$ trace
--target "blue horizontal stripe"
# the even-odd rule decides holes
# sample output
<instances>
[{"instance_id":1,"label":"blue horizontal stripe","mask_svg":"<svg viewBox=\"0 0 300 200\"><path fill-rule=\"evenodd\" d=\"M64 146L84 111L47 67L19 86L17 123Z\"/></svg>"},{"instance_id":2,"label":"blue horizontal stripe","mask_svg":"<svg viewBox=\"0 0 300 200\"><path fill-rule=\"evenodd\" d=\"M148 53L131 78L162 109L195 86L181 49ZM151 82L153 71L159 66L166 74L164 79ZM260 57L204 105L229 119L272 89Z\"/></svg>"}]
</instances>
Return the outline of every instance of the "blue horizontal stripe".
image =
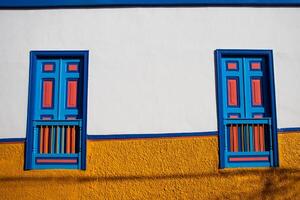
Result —
<instances>
[{"instance_id":1,"label":"blue horizontal stripe","mask_svg":"<svg viewBox=\"0 0 300 200\"><path fill-rule=\"evenodd\" d=\"M0 0L0 8L6 8L39 7L82 7L105 6L210 6L208 5L215 6L268 6L300 6L300 0Z\"/></svg>"},{"instance_id":2,"label":"blue horizontal stripe","mask_svg":"<svg viewBox=\"0 0 300 200\"><path fill-rule=\"evenodd\" d=\"M0 138L0 143L4 143L19 142L25 142L25 138Z\"/></svg>"},{"instance_id":3,"label":"blue horizontal stripe","mask_svg":"<svg viewBox=\"0 0 300 200\"><path fill-rule=\"evenodd\" d=\"M216 131L212 131L208 132L197 132L179 133L160 133L154 134L156 133L148 134L125 134L107 135L88 135L88 139L92 140L103 139L128 139L147 138L157 138L176 137L182 137L201 136L217 136L218 132Z\"/></svg>"},{"instance_id":4,"label":"blue horizontal stripe","mask_svg":"<svg viewBox=\"0 0 300 200\"><path fill-rule=\"evenodd\" d=\"M300 127L293 127L289 128L280 128L279 127L278 132L288 133L286 132L300 132Z\"/></svg>"}]
</instances>

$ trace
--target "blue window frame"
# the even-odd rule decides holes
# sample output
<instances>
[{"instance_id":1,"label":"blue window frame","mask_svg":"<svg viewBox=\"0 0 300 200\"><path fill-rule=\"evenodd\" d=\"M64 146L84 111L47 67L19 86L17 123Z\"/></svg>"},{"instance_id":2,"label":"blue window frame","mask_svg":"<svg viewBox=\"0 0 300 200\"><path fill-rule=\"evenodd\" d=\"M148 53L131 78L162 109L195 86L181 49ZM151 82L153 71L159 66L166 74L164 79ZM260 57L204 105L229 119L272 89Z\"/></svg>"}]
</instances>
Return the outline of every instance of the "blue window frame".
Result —
<instances>
[{"instance_id":1,"label":"blue window frame","mask_svg":"<svg viewBox=\"0 0 300 200\"><path fill-rule=\"evenodd\" d=\"M86 167L86 129L87 107L87 88L88 66L88 51L31 51L30 56L30 70L27 125L26 148L26 156L25 169L85 169Z\"/></svg>"},{"instance_id":2,"label":"blue window frame","mask_svg":"<svg viewBox=\"0 0 300 200\"><path fill-rule=\"evenodd\" d=\"M220 168L231 167L257 167L278 166L277 127L273 63L272 50L215 50L216 74L216 83L218 116L218 130L219 134Z\"/></svg>"}]
</instances>

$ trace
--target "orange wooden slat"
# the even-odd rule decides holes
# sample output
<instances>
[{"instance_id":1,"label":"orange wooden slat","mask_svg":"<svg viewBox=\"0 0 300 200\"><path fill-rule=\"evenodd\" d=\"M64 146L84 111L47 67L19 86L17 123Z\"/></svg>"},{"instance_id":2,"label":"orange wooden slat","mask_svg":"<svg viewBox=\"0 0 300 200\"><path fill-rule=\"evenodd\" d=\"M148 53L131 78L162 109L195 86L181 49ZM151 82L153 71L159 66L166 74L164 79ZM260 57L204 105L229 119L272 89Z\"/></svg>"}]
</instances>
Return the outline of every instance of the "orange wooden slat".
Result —
<instances>
[{"instance_id":1,"label":"orange wooden slat","mask_svg":"<svg viewBox=\"0 0 300 200\"><path fill-rule=\"evenodd\" d=\"M44 136L44 143L43 141L44 147L44 153L48 153L48 149L49 139L49 127L47 126L45 127Z\"/></svg>"},{"instance_id":2,"label":"orange wooden slat","mask_svg":"<svg viewBox=\"0 0 300 200\"><path fill-rule=\"evenodd\" d=\"M238 152L238 125L234 125L233 128L233 141L234 139L233 146L233 150L234 152Z\"/></svg>"},{"instance_id":3,"label":"orange wooden slat","mask_svg":"<svg viewBox=\"0 0 300 200\"><path fill-rule=\"evenodd\" d=\"M254 125L254 151L257 151L255 152L259 151L259 129L258 125Z\"/></svg>"},{"instance_id":4,"label":"orange wooden slat","mask_svg":"<svg viewBox=\"0 0 300 200\"><path fill-rule=\"evenodd\" d=\"M69 154L71 150L71 135L70 131L71 133L71 129L68 125L67 129L66 140L66 153L68 153Z\"/></svg>"},{"instance_id":5,"label":"orange wooden slat","mask_svg":"<svg viewBox=\"0 0 300 200\"><path fill-rule=\"evenodd\" d=\"M71 134L72 142L71 149L71 153L75 153L75 148L76 134L75 126L73 126L72 129Z\"/></svg>"}]
</instances>

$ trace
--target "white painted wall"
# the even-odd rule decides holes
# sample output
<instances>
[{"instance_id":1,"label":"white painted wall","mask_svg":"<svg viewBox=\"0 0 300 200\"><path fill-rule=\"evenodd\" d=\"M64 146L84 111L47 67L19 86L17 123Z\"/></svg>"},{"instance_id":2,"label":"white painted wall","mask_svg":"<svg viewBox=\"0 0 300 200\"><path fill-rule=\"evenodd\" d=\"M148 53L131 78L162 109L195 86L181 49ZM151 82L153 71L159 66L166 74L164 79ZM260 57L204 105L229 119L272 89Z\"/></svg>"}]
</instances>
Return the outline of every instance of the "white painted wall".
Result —
<instances>
[{"instance_id":1,"label":"white painted wall","mask_svg":"<svg viewBox=\"0 0 300 200\"><path fill-rule=\"evenodd\" d=\"M213 8L143 8L97 9L19 10L12 11L6 10L0 11L0 123L0 138L25 137L26 127L29 68L29 50L90 50L88 113L88 134L112 134L211 131L217 130L214 64L214 50L219 48L250 49L274 49L278 123L278 127L287 127L300 126L300 63L300 8Z\"/></svg>"}]
</instances>

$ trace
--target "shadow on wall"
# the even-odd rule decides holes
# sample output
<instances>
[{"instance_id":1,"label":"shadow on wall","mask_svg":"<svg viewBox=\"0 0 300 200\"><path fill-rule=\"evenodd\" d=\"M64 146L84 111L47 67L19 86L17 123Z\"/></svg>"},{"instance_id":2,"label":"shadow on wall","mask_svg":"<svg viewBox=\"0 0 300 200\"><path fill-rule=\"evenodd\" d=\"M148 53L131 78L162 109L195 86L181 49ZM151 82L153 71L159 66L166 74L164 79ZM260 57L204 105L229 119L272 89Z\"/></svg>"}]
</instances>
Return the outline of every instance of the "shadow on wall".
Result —
<instances>
[{"instance_id":1,"label":"shadow on wall","mask_svg":"<svg viewBox=\"0 0 300 200\"><path fill-rule=\"evenodd\" d=\"M100 192L104 197L106 192L116 192L120 195L126 192L129 196L121 196L124 198L137 197L133 190L139 191L140 197L149 198L145 197L150 194L155 194L164 193L164 196L158 196L164 198L175 196L179 197L184 194L193 193L193 197L187 199L201 199L209 197L209 199L294 199L300 198L300 169L288 169L273 168L269 169L227 169L209 173L181 174L153 175L149 176L137 175L128 175L100 176L84 174L80 176L70 175L63 175L59 176L52 173L54 175L34 177L36 176L4 177L0 177L0 190L3 195L5 188L13 186L16 191L20 189L24 191L31 186L37 186L44 190L44 193L50 192L61 185L60 189L67 191L71 189L66 188L71 185L76 186L76 190L80 191L82 194L87 193ZM147 195L141 195L144 191Z\"/></svg>"}]
</instances>

